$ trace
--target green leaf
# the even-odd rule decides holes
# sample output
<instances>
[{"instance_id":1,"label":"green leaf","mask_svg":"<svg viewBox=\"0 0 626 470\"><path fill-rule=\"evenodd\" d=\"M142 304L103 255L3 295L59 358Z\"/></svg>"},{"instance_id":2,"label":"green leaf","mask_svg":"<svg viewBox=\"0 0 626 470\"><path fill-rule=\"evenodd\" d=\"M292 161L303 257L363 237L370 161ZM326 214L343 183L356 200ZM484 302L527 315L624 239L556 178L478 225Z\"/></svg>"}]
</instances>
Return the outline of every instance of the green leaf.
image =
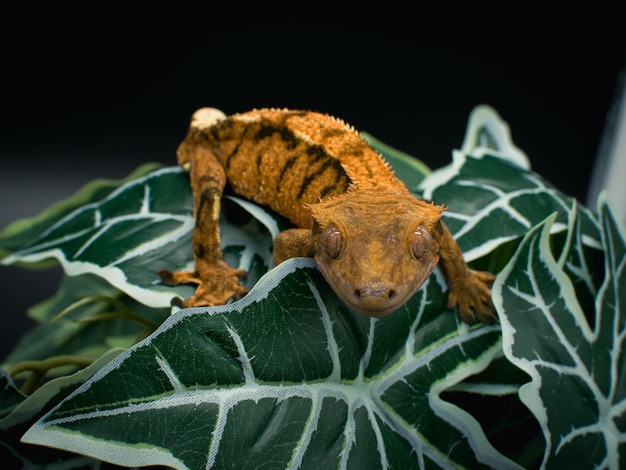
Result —
<instances>
[{"instance_id":1,"label":"green leaf","mask_svg":"<svg viewBox=\"0 0 626 470\"><path fill-rule=\"evenodd\" d=\"M291 259L269 272L243 300L222 307L182 310L168 319L156 333L124 353L32 427L23 438L27 442L61 448L124 465L169 465L178 468L232 467L245 468L261 465L267 468L307 467L326 468L348 466L357 468L447 466L452 463L470 466L515 466L491 446L472 416L438 397L443 390L486 367L500 348L498 326L469 327L458 322L453 312L442 313L445 296L435 276L405 308L381 320L367 318L346 310L328 287L310 259Z\"/></svg>"},{"instance_id":2,"label":"green leaf","mask_svg":"<svg viewBox=\"0 0 626 470\"><path fill-rule=\"evenodd\" d=\"M553 213L557 212L557 218L552 227L554 232L565 231L575 201L561 192L527 167L525 155L510 142L508 128L490 108L482 107L474 115L474 123L469 124L463 151L454 151L452 163L431 173L420 185L418 191L422 198L447 205L449 209L442 215L444 220L464 253L466 260L471 261L490 254L497 248L513 240L521 239L531 228ZM583 235L582 240L587 246L600 247L600 236L590 211L580 207ZM476 146L484 141L484 146Z\"/></svg>"},{"instance_id":3,"label":"green leaf","mask_svg":"<svg viewBox=\"0 0 626 470\"><path fill-rule=\"evenodd\" d=\"M580 206L576 205L571 212L565 239L558 263L573 284L579 304L586 315L588 322L593 325L595 321L595 302L601 279L601 271L597 265L597 258L602 257L603 253L600 249L592 248L585 243L585 230L582 222L589 219L580 216ZM591 221L596 225L596 230L600 233L600 226L595 218Z\"/></svg>"},{"instance_id":4,"label":"green leaf","mask_svg":"<svg viewBox=\"0 0 626 470\"><path fill-rule=\"evenodd\" d=\"M607 203L602 198L599 209L599 219L605 263L604 281L595 296L595 327L589 324L578 300L574 282L587 276L576 275L573 280L567 275L574 270L564 268L572 253L577 253L576 259L580 261L580 220L584 214L574 217L569 229L577 232L570 236L558 263L550 249L550 228L557 218L556 214L531 229L493 287L493 299L501 318L504 352L508 359L530 375L532 380L520 389L520 398L537 418L547 442L543 463L544 468L573 468L583 462L596 468L623 468L626 456L626 239L623 229L619 227Z\"/></svg>"},{"instance_id":5,"label":"green leaf","mask_svg":"<svg viewBox=\"0 0 626 470\"><path fill-rule=\"evenodd\" d=\"M474 108L470 114L461 151L466 154L476 154L487 153L500 155L517 166L524 169L530 169L530 163L528 158L525 153L514 144L511 135L509 126L492 107L485 105L479 105Z\"/></svg>"},{"instance_id":6,"label":"green leaf","mask_svg":"<svg viewBox=\"0 0 626 470\"><path fill-rule=\"evenodd\" d=\"M173 296L188 297L193 289L189 286L168 287L160 283L157 273L160 269L184 269L193 267L191 239L194 223L192 215L193 203L188 177L179 167L158 170L127 183L109 194L103 199L80 206L25 243L21 248L4 259L3 263L36 263L53 257L60 261L66 273L72 276L90 273L102 277L115 287L151 307L167 307ZM263 233L255 219L246 225L238 226L224 220L222 224L225 258L234 262L243 259L246 268L254 274L258 265L264 265L263 273L271 261L271 235ZM253 283L259 277L250 276L248 282Z\"/></svg>"},{"instance_id":7,"label":"green leaf","mask_svg":"<svg viewBox=\"0 0 626 470\"><path fill-rule=\"evenodd\" d=\"M25 395L21 393L8 373L4 370L0 370L0 420L12 412L17 405L26 399Z\"/></svg>"},{"instance_id":8,"label":"green leaf","mask_svg":"<svg viewBox=\"0 0 626 470\"><path fill-rule=\"evenodd\" d=\"M160 165L153 163L140 166L130 175L122 181L100 180L94 180L81 189L74 195L66 200L55 203L36 217L28 218L14 222L0 232L0 259L19 249L37 237L55 223L72 212L86 204L100 200L108 195L122 184L139 178L157 169Z\"/></svg>"},{"instance_id":9,"label":"green leaf","mask_svg":"<svg viewBox=\"0 0 626 470\"><path fill-rule=\"evenodd\" d=\"M190 214L191 194L187 180L179 168L164 168L125 184L100 200L83 205L59 220L4 260L5 264L20 262L35 263L48 258L57 258L68 275L92 273L104 278L114 286L151 306L160 307L168 305L175 292L157 283L158 270L181 259L188 258L177 241L184 240L188 242L187 250L190 250L190 234L193 227L193 219Z\"/></svg>"}]
</instances>

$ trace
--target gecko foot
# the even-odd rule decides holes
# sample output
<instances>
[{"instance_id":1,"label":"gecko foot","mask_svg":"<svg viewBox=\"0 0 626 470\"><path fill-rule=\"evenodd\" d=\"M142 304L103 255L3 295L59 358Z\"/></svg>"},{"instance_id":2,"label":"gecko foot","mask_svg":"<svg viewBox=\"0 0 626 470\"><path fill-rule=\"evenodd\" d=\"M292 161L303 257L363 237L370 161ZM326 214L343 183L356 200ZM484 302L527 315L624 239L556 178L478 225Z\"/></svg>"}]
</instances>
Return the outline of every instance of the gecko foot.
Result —
<instances>
[{"instance_id":1,"label":"gecko foot","mask_svg":"<svg viewBox=\"0 0 626 470\"><path fill-rule=\"evenodd\" d=\"M178 298L172 299L172 304L184 308L193 307L222 305L232 298L239 299L247 293L247 289L238 282L247 275L246 270L234 269L222 261L212 265L204 264L198 269L191 271L174 271L162 270L158 273L163 283L170 286L185 284L197 284L196 293L185 300Z\"/></svg>"},{"instance_id":2,"label":"gecko foot","mask_svg":"<svg viewBox=\"0 0 626 470\"><path fill-rule=\"evenodd\" d=\"M497 322L497 316L493 305L489 288L496 277L488 272L468 270L468 275L462 280L456 282L449 292L448 304L448 308L452 308L457 307L458 314L462 321L471 324L477 321L487 324L491 324Z\"/></svg>"}]
</instances>

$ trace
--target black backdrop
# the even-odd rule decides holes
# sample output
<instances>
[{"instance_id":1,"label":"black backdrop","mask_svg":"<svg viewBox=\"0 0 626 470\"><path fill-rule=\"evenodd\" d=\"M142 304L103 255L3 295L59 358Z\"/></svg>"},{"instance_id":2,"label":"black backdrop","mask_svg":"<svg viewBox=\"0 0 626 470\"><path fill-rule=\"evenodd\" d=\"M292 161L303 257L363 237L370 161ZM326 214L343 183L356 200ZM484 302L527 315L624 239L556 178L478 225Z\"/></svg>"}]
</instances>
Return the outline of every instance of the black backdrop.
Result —
<instances>
[{"instance_id":1,"label":"black backdrop","mask_svg":"<svg viewBox=\"0 0 626 470\"><path fill-rule=\"evenodd\" d=\"M461 146L468 114L476 104L491 104L511 126L514 142L528 154L534 168L566 192L584 201L593 161L625 55L623 35L615 27L618 15L616 11L549 12L508 10L461 12L453 8L439 15L424 11L339 11L335 7L275 16L262 8L252 14L244 4L234 5L236 11L198 11L182 8L133 13L125 11L61 12L57 10L7 13L2 33L0 135L0 229L18 218L35 215L52 202L67 197L93 178L121 178L147 160L174 164L176 146L185 133L191 113L198 107L210 105L231 113L264 106L304 108L331 113L391 145L416 156L435 169L449 162L452 149ZM3 328L0 353L3 358L28 323L24 309L55 293L60 270L34 272L12 267L0 267L0 293Z\"/></svg>"}]
</instances>

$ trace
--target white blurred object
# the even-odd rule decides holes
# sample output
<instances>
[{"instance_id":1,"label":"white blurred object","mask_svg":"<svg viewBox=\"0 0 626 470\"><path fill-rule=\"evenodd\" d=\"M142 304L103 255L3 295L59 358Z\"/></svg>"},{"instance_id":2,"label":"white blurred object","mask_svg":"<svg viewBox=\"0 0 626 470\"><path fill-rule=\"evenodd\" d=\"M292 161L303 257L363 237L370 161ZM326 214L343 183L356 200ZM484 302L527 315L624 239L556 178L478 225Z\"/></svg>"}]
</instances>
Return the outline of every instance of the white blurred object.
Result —
<instances>
[{"instance_id":1,"label":"white blurred object","mask_svg":"<svg viewBox=\"0 0 626 470\"><path fill-rule=\"evenodd\" d=\"M615 97L608 113L605 127L592 173L587 200L587 206L595 209L598 196L604 189L608 192L609 198L615 211L615 216L619 218L622 223L626 223L626 70L623 70L618 77Z\"/></svg>"}]
</instances>

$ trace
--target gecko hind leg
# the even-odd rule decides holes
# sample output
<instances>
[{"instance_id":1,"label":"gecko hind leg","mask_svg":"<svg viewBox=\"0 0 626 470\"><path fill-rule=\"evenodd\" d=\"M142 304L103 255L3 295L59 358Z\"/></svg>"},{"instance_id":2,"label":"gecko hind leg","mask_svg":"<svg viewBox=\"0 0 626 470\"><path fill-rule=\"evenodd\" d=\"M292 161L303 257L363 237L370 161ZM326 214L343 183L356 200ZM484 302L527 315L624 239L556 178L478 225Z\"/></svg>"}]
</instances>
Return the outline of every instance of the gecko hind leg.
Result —
<instances>
[{"instance_id":1,"label":"gecko hind leg","mask_svg":"<svg viewBox=\"0 0 626 470\"><path fill-rule=\"evenodd\" d=\"M175 271L161 270L158 274L165 285L197 284L195 294L185 300L174 298L171 304L183 307L192 307L222 305L232 298L240 298L248 292L239 282L247 275L245 270L232 268L223 261L220 242L219 219L221 196L227 179L223 167L214 155L206 149L198 147L193 150L194 154L190 170L190 178L194 199L195 225L193 235L193 248L195 260L195 269L188 271Z\"/></svg>"}]
</instances>

